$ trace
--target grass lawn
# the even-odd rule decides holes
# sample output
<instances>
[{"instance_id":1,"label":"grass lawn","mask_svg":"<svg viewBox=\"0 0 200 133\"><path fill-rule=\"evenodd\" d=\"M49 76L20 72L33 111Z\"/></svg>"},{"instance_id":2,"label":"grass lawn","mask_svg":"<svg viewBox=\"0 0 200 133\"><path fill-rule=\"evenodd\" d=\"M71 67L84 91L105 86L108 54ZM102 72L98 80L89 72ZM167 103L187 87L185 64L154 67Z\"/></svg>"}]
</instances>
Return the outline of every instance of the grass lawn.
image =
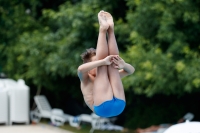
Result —
<instances>
[{"instance_id":1,"label":"grass lawn","mask_svg":"<svg viewBox=\"0 0 200 133\"><path fill-rule=\"evenodd\" d=\"M75 133L89 133L90 129L91 129L91 125L89 124L82 124L80 129L74 128L76 127L72 127L68 124L66 124L60 127L60 128L70 131L74 132ZM124 132L118 131L107 131L109 130L105 131L107 130L103 131L99 130L95 130L94 133L136 133L132 130L128 129L127 131L122 131Z\"/></svg>"},{"instance_id":2,"label":"grass lawn","mask_svg":"<svg viewBox=\"0 0 200 133\"><path fill-rule=\"evenodd\" d=\"M62 129L63 129L76 133L89 133L90 129L91 129L91 125L88 123L83 123L81 124L81 128L79 129L71 126L67 123L66 123L62 126L59 127ZM113 131L103 130L105 131L100 130L96 130L92 133L136 133L134 130L128 129L122 132L120 131ZM42 119L40 122L45 124L49 124L49 120Z\"/></svg>"}]
</instances>

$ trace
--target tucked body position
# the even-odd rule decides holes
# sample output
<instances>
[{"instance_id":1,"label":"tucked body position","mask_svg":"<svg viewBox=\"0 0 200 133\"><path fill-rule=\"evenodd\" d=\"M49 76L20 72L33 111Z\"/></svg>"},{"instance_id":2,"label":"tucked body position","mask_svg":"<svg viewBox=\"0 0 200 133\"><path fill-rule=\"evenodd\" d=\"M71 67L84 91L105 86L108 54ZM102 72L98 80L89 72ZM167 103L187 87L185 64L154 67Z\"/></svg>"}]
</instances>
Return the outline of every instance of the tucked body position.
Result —
<instances>
[{"instance_id":1,"label":"tucked body position","mask_svg":"<svg viewBox=\"0 0 200 133\"><path fill-rule=\"evenodd\" d=\"M112 15L109 13L101 10L98 14L98 18L100 27L99 28L99 32L96 49L92 48L87 49L81 56L84 63L78 67L78 76L80 80L81 84L81 89L83 96L85 102L90 109L99 116L104 117L111 117L116 116L122 113L125 107L126 103L123 85L121 79L122 78L131 74L134 73L135 70L133 66L127 63L119 56L119 52L114 32L114 24ZM106 38L106 34L108 35L108 39Z\"/></svg>"}]
</instances>

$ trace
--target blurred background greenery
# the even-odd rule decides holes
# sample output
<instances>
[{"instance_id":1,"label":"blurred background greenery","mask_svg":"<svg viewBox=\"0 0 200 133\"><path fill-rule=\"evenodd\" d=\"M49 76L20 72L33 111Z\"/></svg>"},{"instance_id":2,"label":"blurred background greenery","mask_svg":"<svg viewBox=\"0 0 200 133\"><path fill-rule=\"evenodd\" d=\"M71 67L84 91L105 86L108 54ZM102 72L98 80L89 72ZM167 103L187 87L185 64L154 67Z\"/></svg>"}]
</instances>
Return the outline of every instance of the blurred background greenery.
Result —
<instances>
[{"instance_id":1,"label":"blurred background greenery","mask_svg":"<svg viewBox=\"0 0 200 133\"><path fill-rule=\"evenodd\" d=\"M200 120L200 54L200 0L194 0L190 1L186 0L113 0L47 0L0 0L0 71L3 72L10 78L16 79L23 78L31 89L31 109L33 104L33 96L37 94L45 94L53 107L62 108L65 112L73 115L77 115L83 113L92 113L84 103L80 89L79 80L77 76L77 69L81 62L80 55L85 49L96 46L98 34L98 23L97 14L101 9L109 12L113 15L115 24L115 32L120 52L125 61L133 65L136 70L134 74L123 79L126 96L127 104L125 111L120 115L116 123L132 129L139 127L146 127L153 124L168 123L174 123L187 112L192 112L195 116L195 120Z\"/></svg>"}]
</instances>

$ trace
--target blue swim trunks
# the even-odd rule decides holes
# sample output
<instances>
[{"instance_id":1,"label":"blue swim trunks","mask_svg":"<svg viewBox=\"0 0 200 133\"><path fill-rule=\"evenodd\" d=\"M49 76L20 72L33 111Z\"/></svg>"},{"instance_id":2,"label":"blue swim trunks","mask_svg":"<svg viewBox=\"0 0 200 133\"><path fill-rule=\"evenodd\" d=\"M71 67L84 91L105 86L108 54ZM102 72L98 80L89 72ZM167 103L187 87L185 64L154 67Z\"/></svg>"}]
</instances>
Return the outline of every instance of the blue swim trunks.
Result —
<instances>
[{"instance_id":1,"label":"blue swim trunks","mask_svg":"<svg viewBox=\"0 0 200 133\"><path fill-rule=\"evenodd\" d=\"M120 114L121 114L124 109L126 104L124 100L119 99L115 97L112 98L114 99L107 101L104 102L98 106L94 106L94 111L98 116L105 117L111 117L116 116Z\"/></svg>"}]
</instances>

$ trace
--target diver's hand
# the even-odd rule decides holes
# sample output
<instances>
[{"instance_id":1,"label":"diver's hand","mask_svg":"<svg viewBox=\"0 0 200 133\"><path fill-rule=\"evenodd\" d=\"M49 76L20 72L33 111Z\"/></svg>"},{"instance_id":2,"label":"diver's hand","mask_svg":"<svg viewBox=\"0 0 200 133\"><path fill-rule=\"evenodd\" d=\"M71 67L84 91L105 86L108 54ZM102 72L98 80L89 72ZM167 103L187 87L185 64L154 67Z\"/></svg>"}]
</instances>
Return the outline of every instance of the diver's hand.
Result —
<instances>
[{"instance_id":1,"label":"diver's hand","mask_svg":"<svg viewBox=\"0 0 200 133\"><path fill-rule=\"evenodd\" d=\"M117 55L111 55L107 56L107 57L103 59L104 61L105 66L106 65L110 65L114 62L112 62L113 58Z\"/></svg>"},{"instance_id":2,"label":"diver's hand","mask_svg":"<svg viewBox=\"0 0 200 133\"><path fill-rule=\"evenodd\" d=\"M117 55L118 56L114 56L112 59L113 64L114 62L113 67L119 69L124 69L125 64L126 64L124 60L119 56Z\"/></svg>"}]
</instances>

